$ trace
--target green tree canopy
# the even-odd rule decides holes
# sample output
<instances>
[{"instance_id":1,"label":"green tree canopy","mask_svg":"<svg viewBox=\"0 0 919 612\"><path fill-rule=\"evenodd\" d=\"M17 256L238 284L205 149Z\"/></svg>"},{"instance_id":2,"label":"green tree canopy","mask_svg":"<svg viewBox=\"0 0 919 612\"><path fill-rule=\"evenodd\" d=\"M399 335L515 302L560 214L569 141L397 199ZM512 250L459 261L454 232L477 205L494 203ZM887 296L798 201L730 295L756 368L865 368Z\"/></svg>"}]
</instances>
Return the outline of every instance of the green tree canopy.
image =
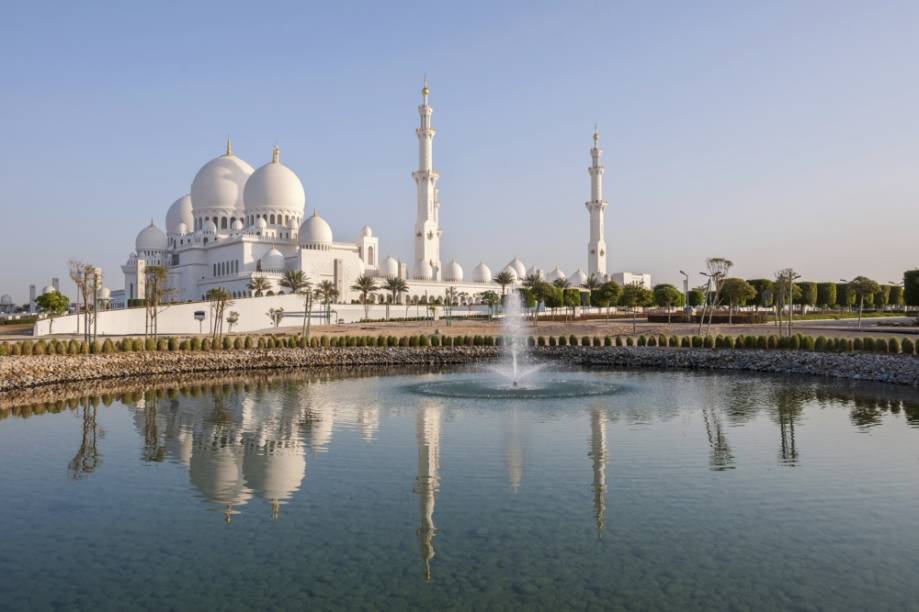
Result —
<instances>
[{"instance_id":1,"label":"green tree canopy","mask_svg":"<svg viewBox=\"0 0 919 612\"><path fill-rule=\"evenodd\" d=\"M702 289L694 288L689 291L688 297L690 306L696 307L700 306L704 303L705 299L705 293Z\"/></svg>"},{"instance_id":2,"label":"green tree canopy","mask_svg":"<svg viewBox=\"0 0 919 612\"><path fill-rule=\"evenodd\" d=\"M800 292L800 296L796 298L795 303L808 306L816 306L818 302L818 291L816 282L802 281L804 282L795 283Z\"/></svg>"},{"instance_id":3,"label":"green tree canopy","mask_svg":"<svg viewBox=\"0 0 919 612\"><path fill-rule=\"evenodd\" d=\"M767 308L772 307L774 303L774 282L769 279L759 278L761 279L751 279L747 281L756 291L756 295L747 302L751 305L758 307Z\"/></svg>"},{"instance_id":4,"label":"green tree canopy","mask_svg":"<svg viewBox=\"0 0 919 612\"><path fill-rule=\"evenodd\" d=\"M903 296L905 304L911 306L919 306L919 269L913 269L904 272L903 287Z\"/></svg>"},{"instance_id":5,"label":"green tree canopy","mask_svg":"<svg viewBox=\"0 0 919 612\"><path fill-rule=\"evenodd\" d=\"M829 282L817 283L817 304L824 308L828 308L837 305L837 288L836 283Z\"/></svg>"},{"instance_id":6,"label":"green tree canopy","mask_svg":"<svg viewBox=\"0 0 919 612\"><path fill-rule=\"evenodd\" d=\"M733 308L744 305L751 299L757 296L756 289L749 283L743 279L735 277L731 277L724 280L722 284L721 293L722 298Z\"/></svg>"},{"instance_id":7,"label":"green tree canopy","mask_svg":"<svg viewBox=\"0 0 919 612\"><path fill-rule=\"evenodd\" d=\"M654 298L652 291L637 283L625 285L622 290L619 301L620 306L632 308L642 306L649 306L653 304Z\"/></svg>"},{"instance_id":8,"label":"green tree canopy","mask_svg":"<svg viewBox=\"0 0 919 612\"><path fill-rule=\"evenodd\" d=\"M657 284L653 290L653 294L654 304L660 307L668 308L683 305L684 297L682 293L677 288L670 284Z\"/></svg>"}]
</instances>

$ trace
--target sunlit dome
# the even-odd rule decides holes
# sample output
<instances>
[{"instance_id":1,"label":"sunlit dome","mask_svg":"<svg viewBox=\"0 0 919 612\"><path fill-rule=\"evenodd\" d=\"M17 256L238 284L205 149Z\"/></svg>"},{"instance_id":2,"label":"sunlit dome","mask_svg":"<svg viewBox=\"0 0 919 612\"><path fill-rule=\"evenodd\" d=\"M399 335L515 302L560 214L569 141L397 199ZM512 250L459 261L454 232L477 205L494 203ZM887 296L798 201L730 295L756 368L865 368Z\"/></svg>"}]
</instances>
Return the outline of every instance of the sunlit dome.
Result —
<instances>
[{"instance_id":1,"label":"sunlit dome","mask_svg":"<svg viewBox=\"0 0 919 612\"><path fill-rule=\"evenodd\" d=\"M578 288L588 281L588 276L584 272L578 269L572 273L569 279L572 285Z\"/></svg>"},{"instance_id":2,"label":"sunlit dome","mask_svg":"<svg viewBox=\"0 0 919 612\"><path fill-rule=\"evenodd\" d=\"M526 269L522 261L518 260L520 259L516 257L508 263L507 267L512 267L518 279L522 279L526 277Z\"/></svg>"},{"instance_id":3,"label":"sunlit dome","mask_svg":"<svg viewBox=\"0 0 919 612\"><path fill-rule=\"evenodd\" d=\"M55 293L56 289L52 286L49 285L42 288L42 294L48 294Z\"/></svg>"},{"instance_id":4,"label":"sunlit dome","mask_svg":"<svg viewBox=\"0 0 919 612\"><path fill-rule=\"evenodd\" d=\"M370 226L369 225L365 225L362 229L362 236L365 237L372 237L372 230Z\"/></svg>"},{"instance_id":5,"label":"sunlit dome","mask_svg":"<svg viewBox=\"0 0 919 612\"><path fill-rule=\"evenodd\" d=\"M413 278L420 280L431 280L433 276L433 268L430 263L424 260L419 260L415 265L413 272Z\"/></svg>"},{"instance_id":6,"label":"sunlit dome","mask_svg":"<svg viewBox=\"0 0 919 612\"><path fill-rule=\"evenodd\" d=\"M262 271L276 271L283 270L285 266L285 259L283 254L276 248L271 248L260 260Z\"/></svg>"},{"instance_id":7,"label":"sunlit dome","mask_svg":"<svg viewBox=\"0 0 919 612\"><path fill-rule=\"evenodd\" d=\"M180 222L176 228L176 232L175 233L179 235L184 235L188 233L188 227L184 222Z\"/></svg>"},{"instance_id":8,"label":"sunlit dome","mask_svg":"<svg viewBox=\"0 0 919 612\"><path fill-rule=\"evenodd\" d=\"M235 232L237 232L237 233L242 231L244 226L241 220L241 219L234 219L234 220L231 225L231 229Z\"/></svg>"},{"instance_id":9,"label":"sunlit dome","mask_svg":"<svg viewBox=\"0 0 919 612\"><path fill-rule=\"evenodd\" d=\"M390 278L398 277L399 273L399 262L394 257L390 256L384 260L382 268L382 272L385 277Z\"/></svg>"},{"instance_id":10,"label":"sunlit dome","mask_svg":"<svg viewBox=\"0 0 919 612\"><path fill-rule=\"evenodd\" d=\"M216 234L217 230L217 227L213 220L205 222L203 230L205 233Z\"/></svg>"},{"instance_id":11,"label":"sunlit dome","mask_svg":"<svg viewBox=\"0 0 919 612\"><path fill-rule=\"evenodd\" d=\"M545 276L542 270L538 268L538 267L534 265L527 271L527 276L531 275L536 277L541 280L544 280Z\"/></svg>"},{"instance_id":12,"label":"sunlit dome","mask_svg":"<svg viewBox=\"0 0 919 612\"><path fill-rule=\"evenodd\" d=\"M454 259L446 266L445 276L445 280L449 281L458 282L463 281L463 270L459 263Z\"/></svg>"},{"instance_id":13,"label":"sunlit dome","mask_svg":"<svg viewBox=\"0 0 919 612\"><path fill-rule=\"evenodd\" d=\"M168 247L168 240L166 235L158 228L152 222L140 231L136 237L135 246L136 252L153 251L165 251Z\"/></svg>"},{"instance_id":14,"label":"sunlit dome","mask_svg":"<svg viewBox=\"0 0 919 612\"><path fill-rule=\"evenodd\" d=\"M258 231L262 231L266 229L267 229L267 221L263 218L260 217L256 219L255 223L255 227Z\"/></svg>"},{"instance_id":15,"label":"sunlit dome","mask_svg":"<svg viewBox=\"0 0 919 612\"><path fill-rule=\"evenodd\" d=\"M192 183L190 194L193 211L202 214L218 209L225 214L242 214L244 207L244 187L248 179L253 173L253 169L247 162L233 155L228 143L227 153L205 164L197 173Z\"/></svg>"},{"instance_id":16,"label":"sunlit dome","mask_svg":"<svg viewBox=\"0 0 919 612\"><path fill-rule=\"evenodd\" d=\"M545 277L548 282L554 282L557 280L566 280L567 278L565 274L562 271L558 265Z\"/></svg>"},{"instance_id":17,"label":"sunlit dome","mask_svg":"<svg viewBox=\"0 0 919 612\"><path fill-rule=\"evenodd\" d=\"M275 147L272 161L255 170L245 183L244 194L245 209L248 214L277 215L276 225L284 225L284 216L303 217L305 203L305 193L302 183L293 171L279 161L279 149Z\"/></svg>"},{"instance_id":18,"label":"sunlit dome","mask_svg":"<svg viewBox=\"0 0 919 612\"><path fill-rule=\"evenodd\" d=\"M489 267L482 262L480 262L473 270L472 277L474 282L486 283L492 281L492 273Z\"/></svg>"},{"instance_id":19,"label":"sunlit dome","mask_svg":"<svg viewBox=\"0 0 919 612\"><path fill-rule=\"evenodd\" d=\"M307 248L314 247L328 247L333 241L333 234L330 225L314 211L312 215L303 221L299 229L298 236L300 245Z\"/></svg>"},{"instance_id":20,"label":"sunlit dome","mask_svg":"<svg viewBox=\"0 0 919 612\"><path fill-rule=\"evenodd\" d=\"M186 227L192 227L194 224L191 198L190 195L184 195L175 201L169 208L166 215L166 232L174 234L181 234L186 232L180 231L179 226L183 223Z\"/></svg>"},{"instance_id":21,"label":"sunlit dome","mask_svg":"<svg viewBox=\"0 0 919 612\"><path fill-rule=\"evenodd\" d=\"M508 274L510 274L512 282L516 282L519 280L519 276L516 271L515 267L509 264L501 271Z\"/></svg>"}]
</instances>

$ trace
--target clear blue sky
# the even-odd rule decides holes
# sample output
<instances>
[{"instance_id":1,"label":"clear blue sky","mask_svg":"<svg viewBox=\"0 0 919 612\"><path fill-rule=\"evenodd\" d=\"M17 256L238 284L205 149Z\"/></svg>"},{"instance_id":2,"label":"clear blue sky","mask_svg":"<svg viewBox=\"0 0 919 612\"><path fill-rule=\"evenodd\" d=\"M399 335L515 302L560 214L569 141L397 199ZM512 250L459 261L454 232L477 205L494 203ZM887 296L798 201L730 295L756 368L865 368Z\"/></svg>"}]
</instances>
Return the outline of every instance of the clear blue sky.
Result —
<instances>
[{"instance_id":1,"label":"clear blue sky","mask_svg":"<svg viewBox=\"0 0 919 612\"><path fill-rule=\"evenodd\" d=\"M235 152L255 166L268 161L275 141L306 187L309 209L317 208L331 223L337 239L351 238L368 222L381 238L383 254L409 258L413 222L418 90L425 72L431 81L446 260L456 255L469 273L480 258L496 269L516 255L545 269L586 267L589 138L594 122L599 122L605 151L609 271L648 271L659 281L677 281L679 268L697 272L708 255L731 257L741 277L769 276L789 264L813 281L865 274L886 282L919 263L919 5L915 2L525 2L134 3L7 3L0 21L0 199L5 229L0 252L0 292L25 300L28 284L66 276L66 260L73 257L103 265L110 287L121 288L120 268L139 229L153 217L161 228L167 205L186 192L198 167L222 151L225 135L232 133Z\"/></svg>"}]
</instances>

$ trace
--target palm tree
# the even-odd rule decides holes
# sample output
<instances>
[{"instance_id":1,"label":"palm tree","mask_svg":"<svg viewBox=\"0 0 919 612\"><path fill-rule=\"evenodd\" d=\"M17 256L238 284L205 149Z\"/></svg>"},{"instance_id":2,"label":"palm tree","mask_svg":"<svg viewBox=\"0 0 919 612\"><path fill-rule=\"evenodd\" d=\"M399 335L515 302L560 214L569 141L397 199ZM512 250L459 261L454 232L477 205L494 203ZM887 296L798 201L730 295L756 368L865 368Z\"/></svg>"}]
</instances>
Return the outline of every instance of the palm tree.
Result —
<instances>
[{"instance_id":1,"label":"palm tree","mask_svg":"<svg viewBox=\"0 0 919 612\"><path fill-rule=\"evenodd\" d=\"M327 320L330 324L331 321L330 310L330 306L337 296L338 292L331 280L322 280L316 288L316 294L321 300L322 304L326 307Z\"/></svg>"},{"instance_id":2,"label":"palm tree","mask_svg":"<svg viewBox=\"0 0 919 612\"><path fill-rule=\"evenodd\" d=\"M365 311L365 319L369 319L369 311L370 303L368 298L379 289L374 278L365 274L362 274L356 279L354 284L351 287L351 289L360 293L360 299Z\"/></svg>"},{"instance_id":3,"label":"palm tree","mask_svg":"<svg viewBox=\"0 0 919 612\"><path fill-rule=\"evenodd\" d=\"M384 289L390 292L392 299L392 303L397 303L402 293L406 292L408 289L408 284L404 279L397 277L388 277L385 282ZM387 312L388 314L388 307Z\"/></svg>"},{"instance_id":4,"label":"palm tree","mask_svg":"<svg viewBox=\"0 0 919 612\"><path fill-rule=\"evenodd\" d=\"M507 270L503 270L494 276L493 281L501 286L501 298L503 303L506 292L506 287L514 282L515 279L511 272Z\"/></svg>"},{"instance_id":5,"label":"palm tree","mask_svg":"<svg viewBox=\"0 0 919 612\"><path fill-rule=\"evenodd\" d=\"M313 298L313 294L310 280L301 270L295 271L286 271L279 283L280 286L291 290L291 293L301 294L304 299L304 315L302 327L302 334L308 343L309 339L309 324Z\"/></svg>"},{"instance_id":6,"label":"palm tree","mask_svg":"<svg viewBox=\"0 0 919 612\"><path fill-rule=\"evenodd\" d=\"M263 296L264 292L270 289L271 285L269 281L265 277L259 276L252 277L247 286L248 291L254 292L254 297L259 297Z\"/></svg>"},{"instance_id":7,"label":"palm tree","mask_svg":"<svg viewBox=\"0 0 919 612\"><path fill-rule=\"evenodd\" d=\"M559 278L554 280L552 284L556 287L562 289L562 290L566 289L570 287L570 281L566 278Z\"/></svg>"}]
</instances>

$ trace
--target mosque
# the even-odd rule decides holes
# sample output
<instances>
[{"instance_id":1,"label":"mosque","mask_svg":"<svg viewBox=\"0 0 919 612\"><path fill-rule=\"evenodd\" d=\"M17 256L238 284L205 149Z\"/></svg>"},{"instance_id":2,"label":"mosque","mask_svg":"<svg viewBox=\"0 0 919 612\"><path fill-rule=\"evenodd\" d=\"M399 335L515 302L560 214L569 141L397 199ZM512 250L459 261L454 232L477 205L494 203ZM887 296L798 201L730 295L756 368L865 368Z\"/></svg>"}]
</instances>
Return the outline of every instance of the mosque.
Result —
<instances>
[{"instance_id":1,"label":"mosque","mask_svg":"<svg viewBox=\"0 0 919 612\"><path fill-rule=\"evenodd\" d=\"M366 224L353 239L336 241L331 225L315 210L308 213L304 187L297 175L282 162L280 149L276 146L269 162L256 169L234 154L229 138L223 154L208 162L195 174L189 193L177 199L166 212L165 233L152 222L138 233L134 249L123 266L124 290L111 292L112 306L124 306L145 295L146 267L164 266L172 301L186 302L204 299L209 290L220 286L234 298L251 297L250 280L260 276L268 282L267 296L281 293L280 282L285 271L302 271L314 285L331 280L341 302L347 303L359 297L350 287L361 274L378 278L378 285L392 276L406 280L409 298L437 298L453 288L467 304L479 301L484 291L497 289L491 268L480 261L468 276L455 258L444 265L439 247L443 230L439 221L440 203L437 185L439 174L433 167L432 145L436 130L432 127L428 85L425 80L418 109L420 124L416 131L419 144L419 167L412 174L417 190L413 259L409 263L390 256L382 259L380 240ZM557 266L547 274L535 266L528 268L516 256L503 268L517 283L533 273L550 282L566 278L574 288L583 284L591 273L602 280L607 278L604 216L607 205L602 193L603 168L598 133L594 130L591 167L591 199L586 204L589 214L588 273L578 269L568 276Z\"/></svg>"}]
</instances>

